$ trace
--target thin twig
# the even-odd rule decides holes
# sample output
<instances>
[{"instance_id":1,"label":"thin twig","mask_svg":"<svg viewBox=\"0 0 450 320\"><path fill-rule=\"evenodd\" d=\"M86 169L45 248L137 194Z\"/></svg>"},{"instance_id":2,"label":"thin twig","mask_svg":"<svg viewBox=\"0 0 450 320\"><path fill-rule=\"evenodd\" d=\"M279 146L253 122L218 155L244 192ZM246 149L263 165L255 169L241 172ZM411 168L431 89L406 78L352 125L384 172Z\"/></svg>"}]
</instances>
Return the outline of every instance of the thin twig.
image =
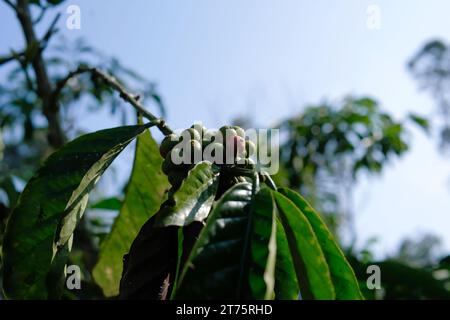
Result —
<instances>
[{"instance_id":1,"label":"thin twig","mask_svg":"<svg viewBox=\"0 0 450 320\"><path fill-rule=\"evenodd\" d=\"M49 7L50 6L45 6L41 7L41 10L38 17L33 21L33 24L37 24L42 20L45 15L45 13Z\"/></svg>"},{"instance_id":2,"label":"thin twig","mask_svg":"<svg viewBox=\"0 0 450 320\"><path fill-rule=\"evenodd\" d=\"M61 13L58 13L54 18L48 29L40 42L45 44L42 45L45 46L46 46L50 39L53 34L57 32L56 25L61 16Z\"/></svg>"},{"instance_id":3,"label":"thin twig","mask_svg":"<svg viewBox=\"0 0 450 320\"><path fill-rule=\"evenodd\" d=\"M76 70L69 72L66 77L57 82L56 86L53 92L52 101L57 101L58 97L63 89L70 79L74 77L83 73L89 73L100 78L113 89L118 92L121 98L132 105L143 117L147 118L150 122L155 123L161 132L165 135L169 135L173 132L166 123L163 119L158 118L148 111L145 108L139 101L139 96L131 94L127 90L117 79L110 75L99 70L100 69L83 66L79 66Z\"/></svg>"},{"instance_id":4,"label":"thin twig","mask_svg":"<svg viewBox=\"0 0 450 320\"><path fill-rule=\"evenodd\" d=\"M26 51L22 51L22 52L9 55L3 56L0 57L0 66L21 57L24 56L25 52Z\"/></svg>"}]
</instances>

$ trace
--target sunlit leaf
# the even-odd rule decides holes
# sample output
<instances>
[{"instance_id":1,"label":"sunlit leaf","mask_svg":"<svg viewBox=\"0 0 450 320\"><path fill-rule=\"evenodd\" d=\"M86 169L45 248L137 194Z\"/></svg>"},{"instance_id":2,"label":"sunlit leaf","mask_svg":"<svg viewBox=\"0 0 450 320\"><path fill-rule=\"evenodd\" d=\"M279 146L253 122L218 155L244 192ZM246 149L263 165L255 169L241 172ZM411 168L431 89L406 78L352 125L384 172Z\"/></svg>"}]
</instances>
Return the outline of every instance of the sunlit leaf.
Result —
<instances>
[{"instance_id":1,"label":"sunlit leaf","mask_svg":"<svg viewBox=\"0 0 450 320\"><path fill-rule=\"evenodd\" d=\"M306 218L293 202L277 191L274 194L283 227L285 231L294 263L301 294L303 299L335 299L335 294L334 289L329 269L324 255L317 238L311 226Z\"/></svg>"},{"instance_id":2,"label":"sunlit leaf","mask_svg":"<svg viewBox=\"0 0 450 320\"><path fill-rule=\"evenodd\" d=\"M336 299L361 299L362 297L356 277L350 265L325 224L317 212L297 193L288 189L282 188L278 191L291 200L301 211L308 220L318 240L327 261L336 294Z\"/></svg>"}]
</instances>

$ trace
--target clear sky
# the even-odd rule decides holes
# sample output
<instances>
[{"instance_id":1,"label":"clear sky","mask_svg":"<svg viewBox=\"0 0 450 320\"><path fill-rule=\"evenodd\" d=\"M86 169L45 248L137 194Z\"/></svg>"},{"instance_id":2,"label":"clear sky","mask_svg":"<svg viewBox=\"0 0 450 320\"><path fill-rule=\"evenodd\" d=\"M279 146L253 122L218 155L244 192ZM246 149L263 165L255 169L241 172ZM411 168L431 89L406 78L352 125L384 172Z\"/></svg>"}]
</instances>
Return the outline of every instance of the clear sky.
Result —
<instances>
[{"instance_id":1,"label":"clear sky","mask_svg":"<svg viewBox=\"0 0 450 320\"><path fill-rule=\"evenodd\" d=\"M281 119L300 111L305 104L318 102L325 98L335 100L349 93L370 95L378 99L384 108L400 120L409 110L428 115L433 111L433 104L426 94L417 90L417 86L406 70L405 63L425 41L435 37L450 41L450 1L368 1L362 0L322 1L204 0L176 1L162 0L158 1L140 0L88 1L69 1L64 5L77 4L81 9L81 30L67 30L61 21L62 32L69 38L83 37L91 44L107 53L117 56L123 63L139 71L148 78L156 81L168 107L168 120L175 129L185 127L200 119L209 127L218 127L238 115L252 115L259 126L269 126ZM380 255L394 251L400 239L424 232L431 232L442 237L448 252L450 247L450 160L437 152L437 142L414 130L411 151L403 158L393 162L384 172L382 176L364 181L358 187L355 202L357 227L360 244L372 236L380 236L380 241L375 248ZM20 49L23 40L10 9L0 5L0 47L2 53L13 44ZM369 5L377 5L381 11L380 30L369 29L366 24L368 16L366 11ZM87 117L84 125L90 130L108 127L110 122Z\"/></svg>"}]
</instances>

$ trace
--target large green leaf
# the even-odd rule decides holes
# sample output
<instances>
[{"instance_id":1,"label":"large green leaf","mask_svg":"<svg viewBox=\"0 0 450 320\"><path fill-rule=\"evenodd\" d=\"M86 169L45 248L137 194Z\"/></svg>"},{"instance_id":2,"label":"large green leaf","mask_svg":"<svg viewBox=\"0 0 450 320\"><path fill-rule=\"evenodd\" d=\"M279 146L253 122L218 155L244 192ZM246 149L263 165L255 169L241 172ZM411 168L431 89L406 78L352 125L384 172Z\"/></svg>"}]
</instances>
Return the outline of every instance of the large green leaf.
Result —
<instances>
[{"instance_id":1,"label":"large green leaf","mask_svg":"<svg viewBox=\"0 0 450 320\"><path fill-rule=\"evenodd\" d=\"M50 291L55 293L53 279L60 279L54 275L63 271L63 265L60 260L66 253L67 244L86 206L89 192L97 182L104 171L124 148L139 134L145 130L148 126L139 125L121 127L104 130L82 136L67 144L51 155L37 173L28 183L20 197L7 225L3 248L4 264L4 292L6 297L20 299L43 299L51 297ZM56 272L55 265L60 266Z\"/></svg>"},{"instance_id":2,"label":"large green leaf","mask_svg":"<svg viewBox=\"0 0 450 320\"><path fill-rule=\"evenodd\" d=\"M123 267L122 257L129 251L132 242L145 222L153 215L157 212L165 192L169 187L168 180L161 170L162 159L159 154L159 149L157 144L152 137L149 130L138 137L136 147L134 163L130 179L127 186L125 198L118 215L115 220L111 231L102 243L100 248L99 259L93 270L93 275L96 282L103 290L104 294L108 297L119 295L119 285ZM107 199L95 205L98 207L104 207L108 208L113 204L114 206L117 200L113 199Z\"/></svg>"},{"instance_id":3,"label":"large green leaf","mask_svg":"<svg viewBox=\"0 0 450 320\"><path fill-rule=\"evenodd\" d=\"M172 195L173 205L162 206L156 218L155 224L160 227L165 226L185 226L195 221L202 221L206 219L212 207L219 183L219 168L209 162L201 162L191 169L178 190Z\"/></svg>"},{"instance_id":4,"label":"large green leaf","mask_svg":"<svg viewBox=\"0 0 450 320\"><path fill-rule=\"evenodd\" d=\"M274 281L276 250L276 218L274 200L269 190L263 189L252 199L252 185L248 183L239 183L226 192L214 207L205 227L202 231L184 267L180 277L176 298L204 298L208 299L235 298L271 299L274 295Z\"/></svg>"},{"instance_id":5,"label":"large green leaf","mask_svg":"<svg viewBox=\"0 0 450 320\"><path fill-rule=\"evenodd\" d=\"M325 258L317 238L311 226L306 218L293 202L279 192L274 192L274 196L278 207L281 221L286 234L292 257L294 262L301 293L303 299L335 299L335 294L334 289L329 269Z\"/></svg>"},{"instance_id":6,"label":"large green leaf","mask_svg":"<svg viewBox=\"0 0 450 320\"><path fill-rule=\"evenodd\" d=\"M179 242L180 228L175 226L161 227L155 227L154 223L156 216L152 216L143 226L131 246L129 253L124 256L123 269L123 273L120 282L120 299L165 299L169 297L170 289L174 281L179 257Z\"/></svg>"},{"instance_id":7,"label":"large green leaf","mask_svg":"<svg viewBox=\"0 0 450 320\"><path fill-rule=\"evenodd\" d=\"M277 251L275 275L275 299L280 300L294 300L298 299L299 293L300 291L296 275L295 268L289 247L286 234L279 219L277 219L277 229L276 233L277 243Z\"/></svg>"},{"instance_id":8,"label":"large green leaf","mask_svg":"<svg viewBox=\"0 0 450 320\"><path fill-rule=\"evenodd\" d=\"M326 259L330 271L336 294L336 299L361 299L363 298L359 288L358 282L353 270L325 224L317 212L310 206L306 200L297 193L288 189L282 188L278 190L293 202L298 207L308 220L318 240Z\"/></svg>"},{"instance_id":9,"label":"large green leaf","mask_svg":"<svg viewBox=\"0 0 450 320\"><path fill-rule=\"evenodd\" d=\"M185 229L191 227L195 221L203 221L208 215L213 204L218 185L218 168L207 162L201 162L192 169L178 190L166 201L162 204L158 212L143 225L124 260L124 269L120 283L120 297L124 299L162 299L167 298L175 281L176 270L181 262L182 249L178 244L183 242L183 230L179 230L181 225Z\"/></svg>"}]
</instances>

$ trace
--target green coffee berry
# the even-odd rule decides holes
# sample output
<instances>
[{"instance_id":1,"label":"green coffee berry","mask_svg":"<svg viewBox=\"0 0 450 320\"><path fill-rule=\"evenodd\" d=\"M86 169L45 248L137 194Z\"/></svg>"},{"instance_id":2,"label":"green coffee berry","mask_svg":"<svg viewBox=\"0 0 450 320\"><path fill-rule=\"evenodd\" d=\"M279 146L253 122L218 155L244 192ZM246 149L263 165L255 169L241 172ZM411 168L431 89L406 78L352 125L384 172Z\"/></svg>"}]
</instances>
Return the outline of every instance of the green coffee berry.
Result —
<instances>
[{"instance_id":1,"label":"green coffee berry","mask_svg":"<svg viewBox=\"0 0 450 320\"><path fill-rule=\"evenodd\" d=\"M178 166L183 164L183 149L178 147L174 148L171 151L166 157L174 167Z\"/></svg>"},{"instance_id":2,"label":"green coffee berry","mask_svg":"<svg viewBox=\"0 0 450 320\"><path fill-rule=\"evenodd\" d=\"M163 139L160 145L160 149L159 149L161 156L165 158L167 154L171 149L179 143L180 139L180 138L178 135L174 134L170 134Z\"/></svg>"},{"instance_id":3,"label":"green coffee berry","mask_svg":"<svg viewBox=\"0 0 450 320\"><path fill-rule=\"evenodd\" d=\"M176 149L172 149L166 156L162 164L162 166L161 168L164 174L165 173L167 175L172 171L176 169L177 167L177 165L175 165L172 159L172 155L175 155L180 153L178 148L174 148Z\"/></svg>"},{"instance_id":4,"label":"green coffee berry","mask_svg":"<svg viewBox=\"0 0 450 320\"><path fill-rule=\"evenodd\" d=\"M219 129L223 137L223 141L225 141L227 137L232 137L237 135L237 133L235 129L231 126L224 126Z\"/></svg>"},{"instance_id":5,"label":"green coffee berry","mask_svg":"<svg viewBox=\"0 0 450 320\"><path fill-rule=\"evenodd\" d=\"M191 140L201 141L201 135L197 130L193 128L189 128L189 129L184 130L180 136L181 136L183 140L187 138L188 138Z\"/></svg>"},{"instance_id":6,"label":"green coffee berry","mask_svg":"<svg viewBox=\"0 0 450 320\"><path fill-rule=\"evenodd\" d=\"M207 128L200 124L201 123L196 123L191 126L191 128L195 129L199 133L202 138L207 131Z\"/></svg>"},{"instance_id":7,"label":"green coffee berry","mask_svg":"<svg viewBox=\"0 0 450 320\"><path fill-rule=\"evenodd\" d=\"M207 130L203 135L203 141L210 142L208 143L214 142L217 136L217 131L215 130Z\"/></svg>"},{"instance_id":8,"label":"green coffee berry","mask_svg":"<svg viewBox=\"0 0 450 320\"><path fill-rule=\"evenodd\" d=\"M194 151L200 151L201 153L202 149L202 144L197 140L190 140L191 149L194 153Z\"/></svg>"},{"instance_id":9,"label":"green coffee berry","mask_svg":"<svg viewBox=\"0 0 450 320\"><path fill-rule=\"evenodd\" d=\"M199 141L195 140L191 140L190 143L191 161L192 163L196 163L201 161L202 159L202 149L203 151L202 145Z\"/></svg>"},{"instance_id":10,"label":"green coffee berry","mask_svg":"<svg viewBox=\"0 0 450 320\"><path fill-rule=\"evenodd\" d=\"M219 164L223 164L224 154L225 156L224 148L223 144L216 142L214 142L208 145L207 145L203 151L204 160L210 161L212 163Z\"/></svg>"},{"instance_id":11,"label":"green coffee berry","mask_svg":"<svg viewBox=\"0 0 450 320\"><path fill-rule=\"evenodd\" d=\"M243 138L245 138L245 130L238 126L232 126L232 128L236 131L237 135Z\"/></svg>"},{"instance_id":12,"label":"green coffee berry","mask_svg":"<svg viewBox=\"0 0 450 320\"><path fill-rule=\"evenodd\" d=\"M254 143L252 141L248 140L247 140L245 144L246 154L247 158L248 157L252 155L256 152L256 147Z\"/></svg>"}]
</instances>

